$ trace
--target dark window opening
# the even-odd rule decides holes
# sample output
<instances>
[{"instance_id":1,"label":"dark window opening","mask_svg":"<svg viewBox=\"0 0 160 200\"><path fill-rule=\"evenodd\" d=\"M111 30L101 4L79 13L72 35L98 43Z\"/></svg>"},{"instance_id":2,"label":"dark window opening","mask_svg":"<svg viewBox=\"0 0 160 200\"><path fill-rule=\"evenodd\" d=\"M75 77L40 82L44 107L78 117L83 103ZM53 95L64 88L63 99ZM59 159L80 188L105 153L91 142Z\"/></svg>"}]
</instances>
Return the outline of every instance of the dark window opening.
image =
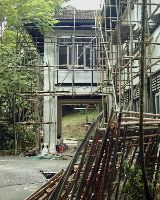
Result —
<instances>
[{"instance_id":1,"label":"dark window opening","mask_svg":"<svg viewBox=\"0 0 160 200\"><path fill-rule=\"evenodd\" d=\"M160 112L160 105L159 100L160 102L159 95L157 95L156 98L156 113L159 114Z\"/></svg>"},{"instance_id":2,"label":"dark window opening","mask_svg":"<svg viewBox=\"0 0 160 200\"><path fill-rule=\"evenodd\" d=\"M83 46L78 46L78 65L84 65L84 57Z\"/></svg>"},{"instance_id":3,"label":"dark window opening","mask_svg":"<svg viewBox=\"0 0 160 200\"><path fill-rule=\"evenodd\" d=\"M90 66L90 48L87 48L86 51L86 66Z\"/></svg>"},{"instance_id":4,"label":"dark window opening","mask_svg":"<svg viewBox=\"0 0 160 200\"><path fill-rule=\"evenodd\" d=\"M72 65L74 61L73 60L73 46L68 46L68 59L69 59L67 63L69 64L67 65Z\"/></svg>"},{"instance_id":5,"label":"dark window opening","mask_svg":"<svg viewBox=\"0 0 160 200\"><path fill-rule=\"evenodd\" d=\"M67 65L67 47L65 46L59 46L59 65Z\"/></svg>"}]
</instances>

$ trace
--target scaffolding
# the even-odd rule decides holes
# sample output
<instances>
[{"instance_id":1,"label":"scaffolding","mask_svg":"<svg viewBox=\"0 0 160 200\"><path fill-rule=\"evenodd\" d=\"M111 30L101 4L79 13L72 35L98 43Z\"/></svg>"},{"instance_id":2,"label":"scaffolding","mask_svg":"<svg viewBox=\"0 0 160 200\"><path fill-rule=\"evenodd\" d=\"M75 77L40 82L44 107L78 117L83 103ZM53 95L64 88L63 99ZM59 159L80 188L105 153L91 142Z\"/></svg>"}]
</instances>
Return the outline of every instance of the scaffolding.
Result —
<instances>
[{"instance_id":1,"label":"scaffolding","mask_svg":"<svg viewBox=\"0 0 160 200\"><path fill-rule=\"evenodd\" d=\"M88 97L97 96L101 98L101 93L97 92L95 89L101 85L102 75L101 69L97 67L97 62L98 42L95 36L96 32L96 19L97 11L89 11L92 15L91 19L86 19L87 25L81 24L79 28L76 21L78 21L76 16L80 11L73 11L71 17L72 25L65 25L58 24L53 27L54 31L50 30L50 33L46 33L42 34L36 25L30 24L20 25L22 26L17 28L15 62L13 66L8 66L9 70L13 70L13 77L18 73L27 78L28 84L23 87L19 84L17 89L12 91L13 99L13 111L12 116L15 138L15 154L17 154L20 129L29 130L35 132L36 142L36 148L39 152L41 148L41 142L44 126L48 126L50 136L52 133L52 127L57 125L55 121L55 116L57 112L61 112L61 110L57 111L59 105L53 106L54 102L59 97L69 96L73 99L77 95L83 102L83 98ZM67 30L66 33L61 34L62 30ZM47 103L49 106L46 111L45 107Z\"/></svg>"},{"instance_id":2,"label":"scaffolding","mask_svg":"<svg viewBox=\"0 0 160 200\"><path fill-rule=\"evenodd\" d=\"M42 35L39 31L37 27L32 24L26 25L17 34L17 56L23 57L23 62L17 62L12 71L16 74L18 70L22 73L30 75L29 85L25 88L19 87L19 91L13 94L14 104L14 113L15 141L17 147L17 127L23 125L32 129L37 132L37 146L40 150L40 139L45 125L49 125L49 131L55 123L54 118L55 112L54 108L50 105L48 116L48 120L44 120L44 99L47 98L51 101L61 96L69 96L73 97L78 96L100 96L102 101L103 123L107 122L108 117L113 106L115 110L119 110L123 106L124 111L139 111L139 98L140 46L141 18L141 8L142 2L130 0L126 1L103 0L101 6L102 10L92 12L92 22L86 25L77 26L77 20L76 16L79 11L72 11L72 25L57 24L53 28L59 33L66 29L70 30L66 35L62 34L56 35L52 33ZM158 114L160 109L156 100L160 99L158 95L159 87L159 75L158 70L160 59L160 55L155 56L155 50L158 54L157 48L160 43L160 34L155 32L159 25L159 11L160 5L158 1L154 0L147 0L147 16L146 25L147 29L146 36L146 46L147 50L145 76L145 112L156 113ZM21 105L15 108L17 99L21 99ZM90 29L89 34L84 31L88 28ZM23 38L24 28L27 33ZM25 105L31 109L24 110ZM83 89L85 84L87 90ZM82 89L78 91L78 87Z\"/></svg>"},{"instance_id":3,"label":"scaffolding","mask_svg":"<svg viewBox=\"0 0 160 200\"><path fill-rule=\"evenodd\" d=\"M61 114L61 109L57 102L58 98L70 97L77 104L76 97L80 98L80 103L85 102L85 104L94 100L98 97L101 102L101 114L91 126L72 162L65 172L61 172L56 180L56 187L49 181L48 189L51 186L50 194L51 198L64 199L67 194L69 200L74 198L78 199L93 196L93 200L105 196L109 200L114 196L115 199L120 199L121 187L124 188L128 177L123 174L124 170L123 163L128 159L129 166L133 165L137 163L140 150L139 145L140 138L138 134L138 129L140 125L139 101L140 95L139 89L140 75L141 41L141 31L142 27L141 18L142 0L125 0L121 1L109 0L104 0L102 3L102 8L101 12L95 12L88 24L78 26L76 15L79 11L72 11L71 24L58 24L54 26L54 32L52 31L42 34L35 25L25 25L17 30L16 47L16 57L14 65L7 67L13 71L14 78L20 72L21 77L27 77L27 84L18 85L18 90L12 89L12 101L13 111L12 116L13 128L15 136L15 153L17 155L19 135L22 129L30 130L35 133L37 151L41 150L41 138L43 131L47 126L48 136L48 144L51 145L50 137L57 137L58 123L56 117ZM145 46L146 50L144 103L145 111L143 120L144 136L145 161L150 169L149 182L156 185L158 180L159 164L159 139L160 113L160 74L159 70L160 54L157 47L160 45L160 34L158 30L160 26L160 7L159 0L147 0L147 18L145 24L146 31L145 36ZM77 161L81 161L75 171L73 170ZM95 187L90 187L96 182ZM84 179L87 184L84 186ZM46 196L46 189L43 190ZM57 134L52 134L54 130ZM69 99L70 104L73 102ZM63 17L63 10L61 14Z\"/></svg>"},{"instance_id":4,"label":"scaffolding","mask_svg":"<svg viewBox=\"0 0 160 200\"><path fill-rule=\"evenodd\" d=\"M112 91L115 109L120 109L121 105L125 110L132 111L139 111L138 98L139 100L139 86L140 64L141 43L140 39L140 35L142 26L141 21L141 17L142 1L134 1L130 0L126 1L119 1L107 0L102 2L102 13L98 16L97 31L97 37L101 39L99 39L99 56L98 60L103 60L103 62L99 62L99 67L103 69L103 65L106 66L106 76L104 75L105 78L102 82L102 87L97 89L105 89L107 95ZM158 1L151 0L153 1L147 1L147 15L146 24L145 45L147 50L146 57L145 80L145 112L155 112L159 113L159 110L156 110L155 107L154 93L158 91L158 88L155 89L153 85L153 80L155 75L158 70L160 60L160 56L157 48L160 43L159 39L160 34L156 30L159 25L159 19L160 5Z\"/></svg>"}]
</instances>

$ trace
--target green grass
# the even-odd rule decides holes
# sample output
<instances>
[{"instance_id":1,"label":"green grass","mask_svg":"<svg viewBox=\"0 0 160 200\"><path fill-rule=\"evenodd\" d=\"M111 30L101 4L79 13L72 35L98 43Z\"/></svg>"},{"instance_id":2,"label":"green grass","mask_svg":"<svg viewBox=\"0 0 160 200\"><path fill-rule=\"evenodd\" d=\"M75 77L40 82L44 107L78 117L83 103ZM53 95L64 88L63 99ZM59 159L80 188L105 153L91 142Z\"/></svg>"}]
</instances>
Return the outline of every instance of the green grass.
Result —
<instances>
[{"instance_id":1,"label":"green grass","mask_svg":"<svg viewBox=\"0 0 160 200\"><path fill-rule=\"evenodd\" d=\"M94 121L97 117L98 113L94 110L90 111L89 110L86 114L85 111L81 111L63 117L62 122L62 137L66 139L74 139L79 140L83 139L87 131L87 127L84 126L88 119L88 122L90 122Z\"/></svg>"}]
</instances>

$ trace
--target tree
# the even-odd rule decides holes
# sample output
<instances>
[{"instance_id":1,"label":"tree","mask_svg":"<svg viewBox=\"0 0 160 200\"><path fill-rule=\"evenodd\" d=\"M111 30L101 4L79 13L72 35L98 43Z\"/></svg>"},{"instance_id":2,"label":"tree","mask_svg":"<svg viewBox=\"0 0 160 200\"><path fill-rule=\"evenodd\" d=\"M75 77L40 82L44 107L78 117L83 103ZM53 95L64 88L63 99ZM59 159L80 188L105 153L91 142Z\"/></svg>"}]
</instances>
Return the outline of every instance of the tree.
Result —
<instances>
[{"instance_id":1,"label":"tree","mask_svg":"<svg viewBox=\"0 0 160 200\"><path fill-rule=\"evenodd\" d=\"M3 124L2 126L6 135L7 129L10 136L15 131L15 122L18 118L20 119L21 117L19 113L26 111L30 113L29 109L28 102L23 100L20 96L16 95L19 91L25 90L26 88L37 87L35 80L37 78L37 74L29 71L19 70L18 66L19 67L27 65L35 65L38 60L38 53L36 48L31 37L27 32L25 28L27 24L34 24L41 32L51 30L54 23L58 22L53 18L55 9L59 8L61 6L62 0L0 0L0 19L1 21L5 19L7 20L7 25L3 33L0 38L0 78L1 76L0 85L0 125ZM0 139L7 138L7 140L3 141L3 146L5 146L5 141L8 146L8 137L1 137L2 135L0 133ZM19 128L20 132L24 132L24 128ZM30 116L34 119L35 116Z\"/></svg>"},{"instance_id":2,"label":"tree","mask_svg":"<svg viewBox=\"0 0 160 200\"><path fill-rule=\"evenodd\" d=\"M20 24L21 23L32 22L36 21L34 22L42 23L42 25L44 25L43 23L52 23L53 21L53 16L55 8L60 6L62 2L62 0L17 0L0 0L0 6L1 10L0 15L0 19L8 18L7 19L8 25L11 26L16 26Z\"/></svg>"}]
</instances>

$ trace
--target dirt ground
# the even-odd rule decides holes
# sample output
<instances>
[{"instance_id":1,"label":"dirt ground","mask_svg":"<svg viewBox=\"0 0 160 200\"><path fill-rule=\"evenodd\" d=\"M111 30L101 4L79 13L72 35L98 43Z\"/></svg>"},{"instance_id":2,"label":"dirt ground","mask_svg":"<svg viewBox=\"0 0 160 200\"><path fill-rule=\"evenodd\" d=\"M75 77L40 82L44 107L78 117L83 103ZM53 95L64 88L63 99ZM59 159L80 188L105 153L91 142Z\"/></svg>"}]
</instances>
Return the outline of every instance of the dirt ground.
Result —
<instances>
[{"instance_id":1,"label":"dirt ground","mask_svg":"<svg viewBox=\"0 0 160 200\"><path fill-rule=\"evenodd\" d=\"M70 148L65 153L64 160L60 159L61 160L50 160L33 158L21 157L0 157L0 200L23 200L27 197L46 181L45 177L40 173L40 170L57 172L61 170L62 169L66 169L70 162L73 156L73 146L72 148L68 147Z\"/></svg>"}]
</instances>

